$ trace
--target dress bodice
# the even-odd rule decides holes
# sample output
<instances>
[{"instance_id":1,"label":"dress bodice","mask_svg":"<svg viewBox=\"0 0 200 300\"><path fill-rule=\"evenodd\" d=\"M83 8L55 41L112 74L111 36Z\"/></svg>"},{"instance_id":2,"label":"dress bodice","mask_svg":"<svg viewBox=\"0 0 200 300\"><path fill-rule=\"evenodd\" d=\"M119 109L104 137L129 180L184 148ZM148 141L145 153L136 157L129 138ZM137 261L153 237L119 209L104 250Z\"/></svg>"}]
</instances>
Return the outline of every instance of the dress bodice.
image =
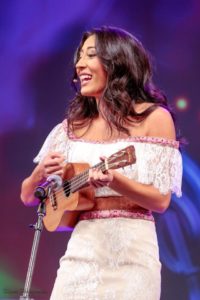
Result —
<instances>
[{"instance_id":1,"label":"dress bodice","mask_svg":"<svg viewBox=\"0 0 200 300\"><path fill-rule=\"evenodd\" d=\"M119 139L107 142L91 141L77 138L68 132L66 119L63 122L55 126L46 139L41 149L38 154L34 159L35 164L39 162L51 151L61 152L65 157L67 162L87 162L92 166L96 164L100 161L100 157L104 156L108 157L114 153L130 145L135 146L136 159L136 163L126 167L118 169L118 171L129 178L141 183L154 185L162 194L166 194L170 191L175 193L179 198L181 195L182 167L182 160L181 155L178 149L179 145L179 142L163 138L151 137L129 137L125 139ZM120 195L109 187L96 188L96 197Z\"/></svg>"}]
</instances>

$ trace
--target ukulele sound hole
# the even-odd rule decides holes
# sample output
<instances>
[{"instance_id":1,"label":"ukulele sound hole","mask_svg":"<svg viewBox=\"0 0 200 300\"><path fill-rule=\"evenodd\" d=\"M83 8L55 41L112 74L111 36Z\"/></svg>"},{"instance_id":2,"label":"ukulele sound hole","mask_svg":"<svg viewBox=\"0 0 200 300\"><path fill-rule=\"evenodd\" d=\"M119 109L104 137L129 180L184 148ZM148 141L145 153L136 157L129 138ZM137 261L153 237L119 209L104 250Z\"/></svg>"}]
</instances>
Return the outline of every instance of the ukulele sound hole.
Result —
<instances>
[{"instance_id":1,"label":"ukulele sound hole","mask_svg":"<svg viewBox=\"0 0 200 300\"><path fill-rule=\"evenodd\" d=\"M71 186L70 182L66 181L65 181L63 185L64 192L66 197L70 197L69 196L71 192Z\"/></svg>"}]
</instances>

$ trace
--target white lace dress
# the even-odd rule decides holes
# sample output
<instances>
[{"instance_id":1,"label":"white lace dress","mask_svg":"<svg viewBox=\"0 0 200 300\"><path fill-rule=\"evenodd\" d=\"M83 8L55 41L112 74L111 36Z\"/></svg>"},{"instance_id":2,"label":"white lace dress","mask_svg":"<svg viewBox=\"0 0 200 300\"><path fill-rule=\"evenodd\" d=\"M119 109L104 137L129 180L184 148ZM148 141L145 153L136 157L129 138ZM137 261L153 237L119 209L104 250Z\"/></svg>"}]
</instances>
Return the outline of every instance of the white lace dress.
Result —
<instances>
[{"instance_id":1,"label":"white lace dress","mask_svg":"<svg viewBox=\"0 0 200 300\"><path fill-rule=\"evenodd\" d=\"M155 225L152 218L139 215L130 217L114 214L108 212L106 217L98 217L79 221L74 230L68 243L67 249L60 261L60 266L50 300L149 300L160 300L160 273L161 265L159 259L159 255ZM65 120L52 130L34 161L38 163L49 151L57 151L64 154L68 162L87 162L91 165L98 163L100 156L108 156L129 145L134 145L136 153L136 164L117 170L124 175L140 183L154 185L163 194L173 191L179 198L181 195L182 161L178 146L178 142L154 137L134 137L118 140L108 143L85 141L68 135ZM96 189L96 196L100 197L120 194L107 187Z\"/></svg>"}]
</instances>

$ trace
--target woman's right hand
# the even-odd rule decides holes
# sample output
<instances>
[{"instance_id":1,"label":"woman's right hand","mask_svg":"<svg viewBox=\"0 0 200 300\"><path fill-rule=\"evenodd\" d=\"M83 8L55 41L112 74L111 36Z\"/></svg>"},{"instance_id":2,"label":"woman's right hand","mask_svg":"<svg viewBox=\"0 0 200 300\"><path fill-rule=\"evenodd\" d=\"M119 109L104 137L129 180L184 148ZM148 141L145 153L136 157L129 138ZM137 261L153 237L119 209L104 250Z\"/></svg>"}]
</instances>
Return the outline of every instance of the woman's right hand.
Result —
<instances>
[{"instance_id":1,"label":"woman's right hand","mask_svg":"<svg viewBox=\"0 0 200 300\"><path fill-rule=\"evenodd\" d=\"M54 152L50 153L40 162L38 166L38 170L45 180L49 175L54 174L58 175L62 177L64 173L65 159L65 157L61 154L57 152Z\"/></svg>"},{"instance_id":2,"label":"woman's right hand","mask_svg":"<svg viewBox=\"0 0 200 300\"><path fill-rule=\"evenodd\" d=\"M49 176L53 174L59 175L59 176L63 177L65 164L65 157L60 153L56 152L52 152L47 155L36 167L33 171L31 175L23 181L22 185L21 194L21 198L25 205L34 205L38 204L38 200L34 195L35 188L42 183L45 182L48 177Z\"/></svg>"}]
</instances>

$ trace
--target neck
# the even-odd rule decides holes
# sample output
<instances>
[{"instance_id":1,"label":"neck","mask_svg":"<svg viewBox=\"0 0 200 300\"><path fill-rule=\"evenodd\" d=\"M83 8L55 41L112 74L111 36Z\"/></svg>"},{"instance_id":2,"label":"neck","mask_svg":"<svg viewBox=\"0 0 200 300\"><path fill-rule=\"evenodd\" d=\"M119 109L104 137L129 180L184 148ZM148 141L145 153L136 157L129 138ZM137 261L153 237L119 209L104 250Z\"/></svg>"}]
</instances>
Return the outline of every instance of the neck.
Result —
<instances>
[{"instance_id":1,"label":"neck","mask_svg":"<svg viewBox=\"0 0 200 300\"><path fill-rule=\"evenodd\" d=\"M103 112L104 110L105 105L102 98L100 97L96 97L96 99L95 97L96 101L98 112L99 113L97 118L100 120L105 120Z\"/></svg>"}]
</instances>

